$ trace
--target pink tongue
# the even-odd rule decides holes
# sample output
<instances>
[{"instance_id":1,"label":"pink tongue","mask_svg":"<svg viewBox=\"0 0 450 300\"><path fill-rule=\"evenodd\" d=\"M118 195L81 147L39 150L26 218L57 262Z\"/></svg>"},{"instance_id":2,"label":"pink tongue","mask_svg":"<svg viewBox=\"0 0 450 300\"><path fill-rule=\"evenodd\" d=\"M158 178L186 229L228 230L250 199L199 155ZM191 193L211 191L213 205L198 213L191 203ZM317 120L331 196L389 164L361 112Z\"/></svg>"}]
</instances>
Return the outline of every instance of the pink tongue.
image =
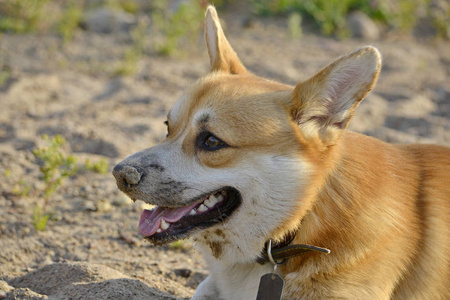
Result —
<instances>
[{"instance_id":1,"label":"pink tongue","mask_svg":"<svg viewBox=\"0 0 450 300\"><path fill-rule=\"evenodd\" d=\"M178 221L184 216L188 214L198 203L195 203L189 206L177 208L169 208L157 207L152 210L144 210L141 215L139 225L139 232L145 237L153 235L160 226L162 218L163 219L168 222L173 223Z\"/></svg>"}]
</instances>

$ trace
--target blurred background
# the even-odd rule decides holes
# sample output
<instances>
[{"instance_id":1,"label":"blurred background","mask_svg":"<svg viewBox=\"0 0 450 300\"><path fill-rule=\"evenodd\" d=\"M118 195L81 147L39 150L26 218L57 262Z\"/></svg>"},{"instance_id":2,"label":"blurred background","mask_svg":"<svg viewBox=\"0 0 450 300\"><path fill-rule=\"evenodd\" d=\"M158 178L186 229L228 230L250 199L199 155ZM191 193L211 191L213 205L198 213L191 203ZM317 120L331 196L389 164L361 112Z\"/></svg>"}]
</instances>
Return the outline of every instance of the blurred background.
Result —
<instances>
[{"instance_id":1,"label":"blurred background","mask_svg":"<svg viewBox=\"0 0 450 300\"><path fill-rule=\"evenodd\" d=\"M114 297L124 285L132 285L143 299L170 299L190 297L199 283L207 276L204 264L188 240L157 248L145 242L136 230L141 210L150 206L140 201L133 202L118 191L110 171L115 164L127 156L162 141L166 133L165 121L167 112L186 88L209 71L209 60L203 38L203 18L208 2L216 5L227 38L249 70L260 76L294 85L310 77L338 57L367 44L375 45L383 55L383 68L376 87L362 103L350 125L350 129L393 143L436 143L450 147L450 3L446 0L215 0L0 0L0 299L33 299L49 296L59 299L93 297L88 291L103 293L100 298ZM55 284L44 280L62 272L68 276ZM88 289L75 284L79 281L93 282ZM25 296L26 292L33 292L36 298ZM127 295L123 299L141 299Z\"/></svg>"},{"instance_id":2,"label":"blurred background","mask_svg":"<svg viewBox=\"0 0 450 300\"><path fill-rule=\"evenodd\" d=\"M393 1L383 0L328 0L246 0L242 1L232 0L101 0L78 1L69 0L3 0L0 4L0 31L23 34L28 33L51 33L60 35L65 42L69 42L78 29L99 32L110 32L120 29L129 29L136 26L141 17L150 23L146 24L152 31L161 32L166 39L166 48L159 44L158 52L170 54L169 40L198 31L198 25L202 18L204 10L209 2L224 12L246 14L249 19L255 16L262 16L272 18L282 17L287 20L287 26L291 34L295 36L301 32L301 28L307 24L325 35L331 35L343 38L358 35L353 25L356 13L360 15L360 19L369 19L377 23L382 32L397 31L418 36L424 35L449 38L449 3L444 0L397 0ZM107 19L111 23L101 23Z\"/></svg>"}]
</instances>

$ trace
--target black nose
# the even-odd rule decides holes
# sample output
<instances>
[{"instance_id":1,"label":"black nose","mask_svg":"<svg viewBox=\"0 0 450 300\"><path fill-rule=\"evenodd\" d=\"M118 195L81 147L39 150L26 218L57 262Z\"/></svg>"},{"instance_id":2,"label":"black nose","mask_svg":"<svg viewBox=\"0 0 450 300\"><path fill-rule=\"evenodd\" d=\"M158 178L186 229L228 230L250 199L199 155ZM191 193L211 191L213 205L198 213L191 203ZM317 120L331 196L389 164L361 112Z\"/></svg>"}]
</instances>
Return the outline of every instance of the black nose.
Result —
<instances>
[{"instance_id":1,"label":"black nose","mask_svg":"<svg viewBox=\"0 0 450 300\"><path fill-rule=\"evenodd\" d=\"M138 169L132 166L128 165L124 165L119 163L119 164L114 167L112 172L114 176L116 179L119 189L123 191L129 187L139 184L142 174Z\"/></svg>"}]
</instances>

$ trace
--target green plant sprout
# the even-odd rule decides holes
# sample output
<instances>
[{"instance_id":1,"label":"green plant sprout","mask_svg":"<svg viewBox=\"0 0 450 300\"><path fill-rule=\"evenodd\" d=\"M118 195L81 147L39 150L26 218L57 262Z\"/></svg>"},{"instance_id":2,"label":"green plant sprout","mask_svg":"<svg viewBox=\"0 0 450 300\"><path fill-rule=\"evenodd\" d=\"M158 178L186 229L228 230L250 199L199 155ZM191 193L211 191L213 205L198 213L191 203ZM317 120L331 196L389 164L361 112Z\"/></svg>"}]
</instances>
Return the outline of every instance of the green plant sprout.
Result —
<instances>
[{"instance_id":1,"label":"green plant sprout","mask_svg":"<svg viewBox=\"0 0 450 300\"><path fill-rule=\"evenodd\" d=\"M294 39L297 38L301 38L302 34L301 20L302 20L301 16L299 13L293 12L295 13L291 13L288 19L288 28L290 36Z\"/></svg>"},{"instance_id":2,"label":"green plant sprout","mask_svg":"<svg viewBox=\"0 0 450 300\"><path fill-rule=\"evenodd\" d=\"M62 183L64 179L75 174L77 172L77 168L76 164L77 160L74 156L65 154L61 148L64 144L65 140L61 135L57 135L53 138L49 140L48 135L42 135L43 140L48 141L48 146L46 147L34 149L33 153L37 158L41 160L43 164L40 168L46 186L44 190L44 199L48 199Z\"/></svg>"},{"instance_id":3,"label":"green plant sprout","mask_svg":"<svg viewBox=\"0 0 450 300\"><path fill-rule=\"evenodd\" d=\"M3 67L5 68L0 68L0 87L8 81L11 77L11 70L9 68Z\"/></svg>"},{"instance_id":4,"label":"green plant sprout","mask_svg":"<svg viewBox=\"0 0 450 300\"><path fill-rule=\"evenodd\" d=\"M106 6L110 7L110 8L118 10L122 10L128 13L133 14L137 14L141 8L141 7L143 3L135 0L107 0L106 2Z\"/></svg>"},{"instance_id":5,"label":"green plant sprout","mask_svg":"<svg viewBox=\"0 0 450 300\"><path fill-rule=\"evenodd\" d=\"M173 242L168 245L168 248L172 250L187 250L191 248L192 246L192 245L189 240L180 240Z\"/></svg>"},{"instance_id":6,"label":"green plant sprout","mask_svg":"<svg viewBox=\"0 0 450 300\"><path fill-rule=\"evenodd\" d=\"M145 48L146 35L147 29L147 24L144 20L140 20L135 28L131 32L133 42L131 46L125 50L123 58L119 65L115 71L115 75L120 75L125 76L135 74L138 68L138 63L142 56L144 52Z\"/></svg>"},{"instance_id":7,"label":"green plant sprout","mask_svg":"<svg viewBox=\"0 0 450 300\"><path fill-rule=\"evenodd\" d=\"M68 5L64 10L62 14L61 18L56 26L56 30L62 36L63 43L67 43L71 41L77 28L79 27L81 20L83 12L81 6L74 1Z\"/></svg>"},{"instance_id":8,"label":"green plant sprout","mask_svg":"<svg viewBox=\"0 0 450 300\"><path fill-rule=\"evenodd\" d=\"M12 191L14 195L25 197L29 195L31 189L31 185L26 183L25 181L21 179L14 186Z\"/></svg>"},{"instance_id":9,"label":"green plant sprout","mask_svg":"<svg viewBox=\"0 0 450 300\"><path fill-rule=\"evenodd\" d=\"M39 26L39 24L43 18L43 8L50 0L2 0L0 3L0 11L2 16L0 18L0 31L8 31L18 33L23 33L36 31Z\"/></svg>"},{"instance_id":10,"label":"green plant sprout","mask_svg":"<svg viewBox=\"0 0 450 300\"><path fill-rule=\"evenodd\" d=\"M91 162L89 158L85 160L84 168L87 170L95 172L101 174L105 174L108 172L108 168L109 166L107 160L104 158L103 158L97 162Z\"/></svg>"},{"instance_id":11,"label":"green plant sprout","mask_svg":"<svg viewBox=\"0 0 450 300\"><path fill-rule=\"evenodd\" d=\"M174 55L177 51L181 38L187 37L189 42L195 40L196 35L200 32L204 10L199 1L191 1L188 3L182 3L173 14L168 13L168 9L163 5L152 14L152 18L156 29L160 31L163 35L163 41L156 44L155 48L158 53L164 55Z\"/></svg>"},{"instance_id":12,"label":"green plant sprout","mask_svg":"<svg viewBox=\"0 0 450 300\"><path fill-rule=\"evenodd\" d=\"M52 214L45 213L44 209L38 204L37 203L33 210L33 222L34 228L38 231L44 231L46 228L47 222L51 215Z\"/></svg>"},{"instance_id":13,"label":"green plant sprout","mask_svg":"<svg viewBox=\"0 0 450 300\"><path fill-rule=\"evenodd\" d=\"M13 187L12 192L14 195L19 196L25 197L28 196L31 189L31 185L27 183L22 179L21 179L16 183L15 183ZM5 170L4 173L5 178L10 179L13 177L13 173L11 169L9 169L9 168Z\"/></svg>"},{"instance_id":14,"label":"green plant sprout","mask_svg":"<svg viewBox=\"0 0 450 300\"><path fill-rule=\"evenodd\" d=\"M37 159L41 160L41 165L40 170L42 174L45 185L43 196L44 201L41 207L38 203L34 209L33 222L36 230L45 230L46 224L50 214L46 213L49 198L58 188L63 182L67 178L74 175L77 171L77 158L71 155L66 155L61 148L64 144L65 140L62 136L58 135L51 139L49 139L47 135L43 135L41 138L49 144L45 147L33 149L33 153Z\"/></svg>"},{"instance_id":15,"label":"green plant sprout","mask_svg":"<svg viewBox=\"0 0 450 300\"><path fill-rule=\"evenodd\" d=\"M297 12L307 19L312 20L320 29L323 34L328 35L335 35L339 37L346 37L349 35L347 27L346 16L352 11L360 10L376 21L391 26L394 30L406 32L411 32L416 24L419 17L420 11L425 11L430 18L437 32L436 36L445 36L450 26L445 26L443 20L450 14L449 10L440 13L432 12L428 9L430 5L430 0L401 0L395 1L381 0L377 1L357 0L249 0L253 11L257 14L264 15L276 15ZM292 24L288 24L292 33Z\"/></svg>"}]
</instances>

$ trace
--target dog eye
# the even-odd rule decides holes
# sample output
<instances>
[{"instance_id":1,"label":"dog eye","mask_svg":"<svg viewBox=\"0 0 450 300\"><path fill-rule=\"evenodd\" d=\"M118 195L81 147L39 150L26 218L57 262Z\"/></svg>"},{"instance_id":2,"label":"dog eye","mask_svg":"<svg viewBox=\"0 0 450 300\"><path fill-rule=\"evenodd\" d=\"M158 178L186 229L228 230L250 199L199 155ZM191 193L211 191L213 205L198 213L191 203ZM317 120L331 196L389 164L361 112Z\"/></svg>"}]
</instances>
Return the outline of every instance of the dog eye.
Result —
<instances>
[{"instance_id":1,"label":"dog eye","mask_svg":"<svg viewBox=\"0 0 450 300\"><path fill-rule=\"evenodd\" d=\"M220 140L213 136L209 136L205 142L205 146L207 146L209 148L216 148L222 145L223 144Z\"/></svg>"},{"instance_id":2,"label":"dog eye","mask_svg":"<svg viewBox=\"0 0 450 300\"><path fill-rule=\"evenodd\" d=\"M197 140L198 142L198 146L204 150L209 151L215 151L228 146L225 142L222 141L211 133L206 132L201 134L200 134Z\"/></svg>"}]
</instances>

